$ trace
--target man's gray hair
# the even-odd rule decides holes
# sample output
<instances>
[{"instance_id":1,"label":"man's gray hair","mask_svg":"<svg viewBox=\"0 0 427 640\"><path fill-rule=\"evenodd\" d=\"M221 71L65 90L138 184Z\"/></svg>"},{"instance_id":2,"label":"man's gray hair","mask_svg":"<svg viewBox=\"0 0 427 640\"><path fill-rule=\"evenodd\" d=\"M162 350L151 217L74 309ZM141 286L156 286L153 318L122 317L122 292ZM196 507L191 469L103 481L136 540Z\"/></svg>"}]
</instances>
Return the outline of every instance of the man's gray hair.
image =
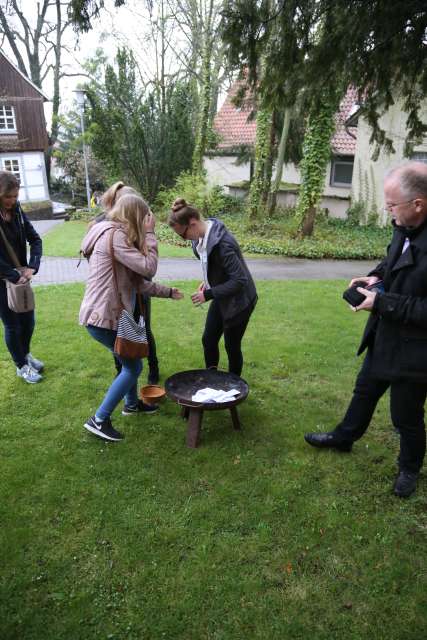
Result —
<instances>
[{"instance_id":1,"label":"man's gray hair","mask_svg":"<svg viewBox=\"0 0 427 640\"><path fill-rule=\"evenodd\" d=\"M386 178L396 178L399 182L401 188L403 192L403 197L407 197L409 199L420 197L427 198L427 164L422 162L412 161L393 169L387 174Z\"/></svg>"}]
</instances>

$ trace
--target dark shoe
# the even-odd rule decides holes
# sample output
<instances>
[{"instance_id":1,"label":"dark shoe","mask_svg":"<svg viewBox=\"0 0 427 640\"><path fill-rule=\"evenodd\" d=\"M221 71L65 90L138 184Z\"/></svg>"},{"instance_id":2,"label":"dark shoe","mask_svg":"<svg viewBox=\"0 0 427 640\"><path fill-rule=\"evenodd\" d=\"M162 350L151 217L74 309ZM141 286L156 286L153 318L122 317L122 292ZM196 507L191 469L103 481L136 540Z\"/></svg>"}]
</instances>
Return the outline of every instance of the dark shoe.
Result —
<instances>
[{"instance_id":1,"label":"dark shoe","mask_svg":"<svg viewBox=\"0 0 427 640\"><path fill-rule=\"evenodd\" d=\"M320 448L334 448L340 451L347 452L351 452L353 442L341 440L337 438L336 434L328 432L323 433L307 433L304 437L306 442L315 447Z\"/></svg>"},{"instance_id":2,"label":"dark shoe","mask_svg":"<svg viewBox=\"0 0 427 640\"><path fill-rule=\"evenodd\" d=\"M418 473L414 473L401 470L398 475L396 479L394 484L393 491L395 495L402 498L406 498L410 496L416 489L417 481L418 477Z\"/></svg>"},{"instance_id":3,"label":"dark shoe","mask_svg":"<svg viewBox=\"0 0 427 640\"><path fill-rule=\"evenodd\" d=\"M127 406L125 405L122 411L122 415L126 416L130 415L134 415L139 413L152 414L158 412L159 406L155 404L147 404L138 399L138 404L135 406Z\"/></svg>"},{"instance_id":4,"label":"dark shoe","mask_svg":"<svg viewBox=\"0 0 427 640\"><path fill-rule=\"evenodd\" d=\"M147 379L148 384L157 385L159 382L159 371L158 367L150 367Z\"/></svg>"},{"instance_id":5,"label":"dark shoe","mask_svg":"<svg viewBox=\"0 0 427 640\"><path fill-rule=\"evenodd\" d=\"M124 436L113 428L110 418L100 422L93 416L88 419L84 425L84 428L98 437L106 441L120 441L124 439Z\"/></svg>"}]
</instances>

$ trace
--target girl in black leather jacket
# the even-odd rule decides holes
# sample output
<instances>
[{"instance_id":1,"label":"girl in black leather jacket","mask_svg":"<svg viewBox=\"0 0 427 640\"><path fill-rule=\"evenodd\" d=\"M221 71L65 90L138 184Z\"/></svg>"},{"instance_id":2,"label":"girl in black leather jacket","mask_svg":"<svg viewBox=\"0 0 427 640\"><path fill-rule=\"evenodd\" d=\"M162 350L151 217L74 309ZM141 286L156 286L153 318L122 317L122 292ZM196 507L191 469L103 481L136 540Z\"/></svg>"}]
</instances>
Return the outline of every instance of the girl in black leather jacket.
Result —
<instances>
[{"instance_id":1,"label":"girl in black leather jacket","mask_svg":"<svg viewBox=\"0 0 427 640\"><path fill-rule=\"evenodd\" d=\"M217 368L219 361L219 341L223 334L229 365L229 371L240 376L243 365L243 357L241 349L241 342L253 310L258 299L254 282L236 240L221 221L215 218L203 219L197 209L187 204L184 199L180 198L174 201L169 219L169 224L179 236L186 240L191 240L195 255L201 261L203 280L196 293L192 295L193 304L197 305L211 301L207 316L205 328L202 339L206 368Z\"/></svg>"}]
</instances>

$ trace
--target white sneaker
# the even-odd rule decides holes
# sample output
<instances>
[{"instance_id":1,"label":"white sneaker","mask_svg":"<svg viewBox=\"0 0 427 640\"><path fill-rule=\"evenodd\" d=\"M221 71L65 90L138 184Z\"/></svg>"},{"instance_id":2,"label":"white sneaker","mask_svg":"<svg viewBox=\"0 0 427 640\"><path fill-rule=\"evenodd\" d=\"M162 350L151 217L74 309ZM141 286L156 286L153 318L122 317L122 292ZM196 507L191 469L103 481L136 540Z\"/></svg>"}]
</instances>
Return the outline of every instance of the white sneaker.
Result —
<instances>
[{"instance_id":1,"label":"white sneaker","mask_svg":"<svg viewBox=\"0 0 427 640\"><path fill-rule=\"evenodd\" d=\"M37 372L41 372L42 371L44 367L44 363L41 361L33 357L31 353L28 353L26 357L27 364L34 370Z\"/></svg>"},{"instance_id":2,"label":"white sneaker","mask_svg":"<svg viewBox=\"0 0 427 640\"><path fill-rule=\"evenodd\" d=\"M42 380L42 376L30 366L27 364L22 367L16 369L17 376L22 378L28 383L33 384L37 383Z\"/></svg>"}]
</instances>

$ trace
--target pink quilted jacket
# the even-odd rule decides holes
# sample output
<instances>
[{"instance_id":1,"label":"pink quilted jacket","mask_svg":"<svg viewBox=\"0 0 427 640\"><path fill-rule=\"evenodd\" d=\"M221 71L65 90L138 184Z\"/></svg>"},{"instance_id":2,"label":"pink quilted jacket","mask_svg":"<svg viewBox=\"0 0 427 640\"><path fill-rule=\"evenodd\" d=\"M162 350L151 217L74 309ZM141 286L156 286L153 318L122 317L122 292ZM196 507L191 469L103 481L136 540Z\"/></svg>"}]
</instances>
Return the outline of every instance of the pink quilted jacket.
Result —
<instances>
[{"instance_id":1,"label":"pink quilted jacket","mask_svg":"<svg viewBox=\"0 0 427 640\"><path fill-rule=\"evenodd\" d=\"M86 285L86 289L80 310L79 321L82 325L91 325L116 330L119 316L122 308L115 289L113 277L112 261L109 246L111 234L115 228L113 240L118 286L124 308L132 313L133 309L134 291L139 290L142 294L158 297L169 298L171 288L147 280L155 275L157 268L158 260L157 241L154 233L146 233L147 256L144 256L137 248L128 246L124 229L119 223L107 221L94 225L88 232L82 242L81 249L84 254L89 260L89 273Z\"/></svg>"}]
</instances>

